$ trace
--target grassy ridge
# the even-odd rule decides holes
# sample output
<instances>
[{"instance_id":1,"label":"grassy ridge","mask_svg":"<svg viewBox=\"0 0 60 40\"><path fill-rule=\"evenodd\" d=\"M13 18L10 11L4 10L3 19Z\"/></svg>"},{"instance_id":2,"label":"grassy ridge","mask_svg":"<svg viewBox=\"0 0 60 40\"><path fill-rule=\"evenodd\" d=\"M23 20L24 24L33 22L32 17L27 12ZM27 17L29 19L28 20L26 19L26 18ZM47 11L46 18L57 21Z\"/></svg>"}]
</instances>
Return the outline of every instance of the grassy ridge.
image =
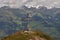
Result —
<instances>
[{"instance_id":1,"label":"grassy ridge","mask_svg":"<svg viewBox=\"0 0 60 40\"><path fill-rule=\"evenodd\" d=\"M42 38L42 39L46 40L44 39L49 40L54 40L52 37L45 34L41 32L35 31L28 32L30 31L26 32L22 31L23 32L18 32L12 35L6 37L1 40L27 40L32 39L36 40L35 37L38 37L38 39Z\"/></svg>"}]
</instances>

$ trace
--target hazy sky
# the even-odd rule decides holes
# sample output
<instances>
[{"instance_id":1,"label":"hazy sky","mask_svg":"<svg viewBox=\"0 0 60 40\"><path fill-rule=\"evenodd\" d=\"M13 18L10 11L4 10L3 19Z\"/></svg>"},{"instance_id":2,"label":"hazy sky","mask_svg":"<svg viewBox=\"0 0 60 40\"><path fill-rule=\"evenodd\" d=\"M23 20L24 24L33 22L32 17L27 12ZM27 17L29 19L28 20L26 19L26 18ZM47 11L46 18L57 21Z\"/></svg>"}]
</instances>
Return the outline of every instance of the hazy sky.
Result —
<instances>
[{"instance_id":1,"label":"hazy sky","mask_svg":"<svg viewBox=\"0 0 60 40\"><path fill-rule=\"evenodd\" d=\"M45 6L48 8L55 7L60 7L60 0L0 0L0 7L4 6L8 4L12 7L20 7L24 5L29 6L27 7L35 6L33 7Z\"/></svg>"}]
</instances>

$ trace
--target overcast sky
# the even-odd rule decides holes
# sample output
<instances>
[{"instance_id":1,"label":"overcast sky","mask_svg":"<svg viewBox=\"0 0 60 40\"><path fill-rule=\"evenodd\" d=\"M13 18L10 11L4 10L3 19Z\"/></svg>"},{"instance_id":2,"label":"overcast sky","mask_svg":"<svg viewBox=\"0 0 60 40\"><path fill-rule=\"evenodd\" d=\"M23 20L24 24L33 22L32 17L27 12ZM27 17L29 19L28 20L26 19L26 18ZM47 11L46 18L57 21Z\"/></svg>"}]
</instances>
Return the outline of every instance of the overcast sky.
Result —
<instances>
[{"instance_id":1,"label":"overcast sky","mask_svg":"<svg viewBox=\"0 0 60 40\"><path fill-rule=\"evenodd\" d=\"M8 4L10 5L8 6L15 7L20 7L24 5L28 6L29 7L33 6L33 7L46 6L48 8L56 7L60 7L60 0L0 0L0 7L4 6Z\"/></svg>"}]
</instances>

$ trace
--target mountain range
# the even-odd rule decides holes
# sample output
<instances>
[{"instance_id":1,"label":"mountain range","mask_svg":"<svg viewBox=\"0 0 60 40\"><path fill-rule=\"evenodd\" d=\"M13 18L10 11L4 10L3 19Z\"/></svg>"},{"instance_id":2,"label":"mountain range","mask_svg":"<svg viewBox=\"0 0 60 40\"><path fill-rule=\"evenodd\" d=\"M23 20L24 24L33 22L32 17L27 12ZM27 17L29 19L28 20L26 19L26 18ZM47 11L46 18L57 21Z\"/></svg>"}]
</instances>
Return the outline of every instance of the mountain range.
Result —
<instances>
[{"instance_id":1,"label":"mountain range","mask_svg":"<svg viewBox=\"0 0 60 40\"><path fill-rule=\"evenodd\" d=\"M0 37L4 37L9 35L18 31L25 30L28 28L26 27L27 23L26 22L28 21L24 20L23 21L20 19L25 18L26 18L26 14L29 13L31 14L31 18L32 20L30 22L31 30L37 30L41 31L46 34L50 35L59 40L60 38L60 8L56 8L48 9L45 7L40 7L37 9L32 7L30 8L26 8L28 7L24 6L21 8L11 8L7 6L3 6L5 7L1 7L0 10Z\"/></svg>"}]
</instances>

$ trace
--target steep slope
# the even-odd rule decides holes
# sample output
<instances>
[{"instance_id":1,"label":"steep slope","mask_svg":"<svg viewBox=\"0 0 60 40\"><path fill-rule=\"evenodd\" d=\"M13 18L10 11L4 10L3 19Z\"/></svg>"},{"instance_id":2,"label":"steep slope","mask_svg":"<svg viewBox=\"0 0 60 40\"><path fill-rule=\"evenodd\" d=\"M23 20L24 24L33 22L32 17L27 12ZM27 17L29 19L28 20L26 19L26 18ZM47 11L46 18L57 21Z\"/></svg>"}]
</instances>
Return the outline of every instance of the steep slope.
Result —
<instances>
[{"instance_id":1,"label":"steep slope","mask_svg":"<svg viewBox=\"0 0 60 40\"><path fill-rule=\"evenodd\" d=\"M20 24L21 26L21 21L17 19L19 18L12 12L4 8L0 8L0 37L4 37L5 36L13 33L21 29ZM18 30L18 28L19 28L19 29Z\"/></svg>"}]
</instances>

